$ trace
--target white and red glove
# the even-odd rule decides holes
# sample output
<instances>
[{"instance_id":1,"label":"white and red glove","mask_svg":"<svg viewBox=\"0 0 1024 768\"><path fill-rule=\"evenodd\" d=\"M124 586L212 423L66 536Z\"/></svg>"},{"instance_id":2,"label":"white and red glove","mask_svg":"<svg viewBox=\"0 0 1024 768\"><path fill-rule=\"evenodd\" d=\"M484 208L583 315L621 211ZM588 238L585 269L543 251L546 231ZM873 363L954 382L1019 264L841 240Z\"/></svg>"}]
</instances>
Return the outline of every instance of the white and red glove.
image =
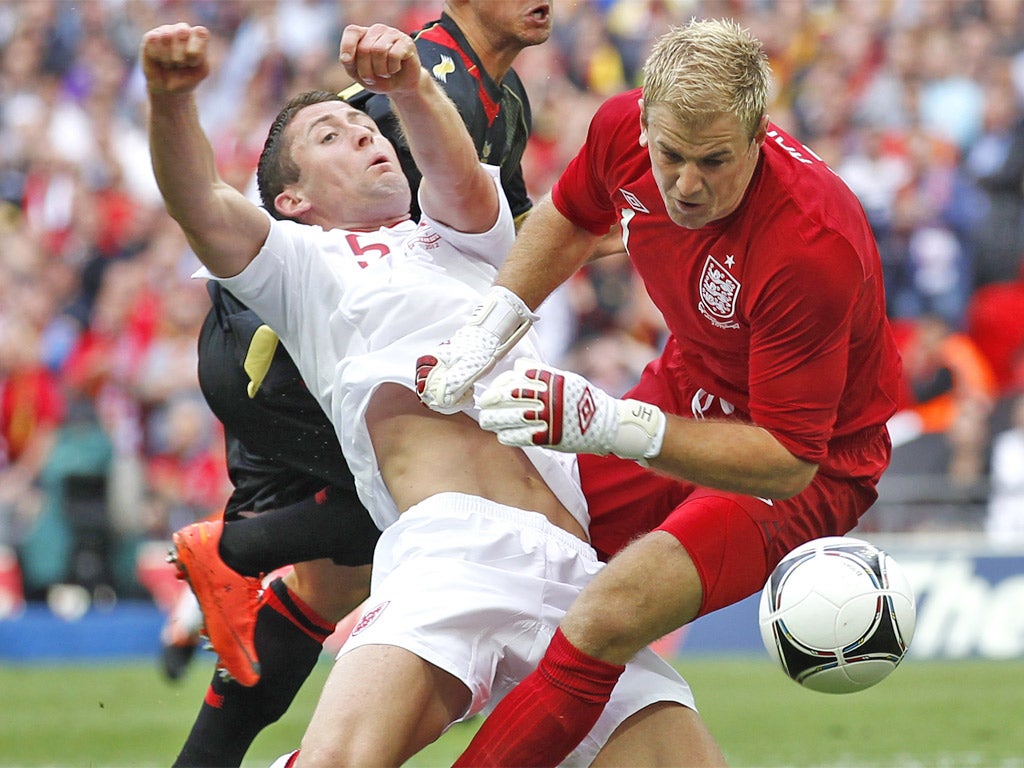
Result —
<instances>
[{"instance_id":1,"label":"white and red glove","mask_svg":"<svg viewBox=\"0 0 1024 768\"><path fill-rule=\"evenodd\" d=\"M468 323L430 354L424 355L417 359L416 388L421 400L434 411L451 414L458 411L471 402L474 383L492 369L497 362L530 328L537 317L514 292L499 286L493 286L474 311Z\"/></svg>"},{"instance_id":2,"label":"white and red glove","mask_svg":"<svg viewBox=\"0 0 1024 768\"><path fill-rule=\"evenodd\" d=\"M544 446L565 452L604 455L611 453L622 458L636 460L643 464L660 453L666 426L665 414L655 406L632 399L621 400L612 397L577 374L560 370L532 361L520 359L516 361L515 369L499 376L480 399L480 426L497 434L500 443L512 446Z\"/></svg>"}]
</instances>

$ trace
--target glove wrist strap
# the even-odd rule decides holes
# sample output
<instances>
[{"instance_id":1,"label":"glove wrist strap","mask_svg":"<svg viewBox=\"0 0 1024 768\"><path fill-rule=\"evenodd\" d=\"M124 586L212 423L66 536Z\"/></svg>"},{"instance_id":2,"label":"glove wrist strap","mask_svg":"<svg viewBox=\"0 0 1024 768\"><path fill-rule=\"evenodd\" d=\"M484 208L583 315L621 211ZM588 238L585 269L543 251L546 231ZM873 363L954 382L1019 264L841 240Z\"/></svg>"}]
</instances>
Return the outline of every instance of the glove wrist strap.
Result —
<instances>
[{"instance_id":1,"label":"glove wrist strap","mask_svg":"<svg viewBox=\"0 0 1024 768\"><path fill-rule=\"evenodd\" d=\"M647 460L659 455L663 443L667 420L660 408L637 400L628 399L619 401L618 410L618 427L611 453L623 458L633 459L647 467Z\"/></svg>"},{"instance_id":2,"label":"glove wrist strap","mask_svg":"<svg viewBox=\"0 0 1024 768\"><path fill-rule=\"evenodd\" d=\"M484 297L475 310L469 324L478 326L494 335L498 341L495 357L499 357L521 338L538 318L516 294L506 288L499 286L493 286Z\"/></svg>"}]
</instances>

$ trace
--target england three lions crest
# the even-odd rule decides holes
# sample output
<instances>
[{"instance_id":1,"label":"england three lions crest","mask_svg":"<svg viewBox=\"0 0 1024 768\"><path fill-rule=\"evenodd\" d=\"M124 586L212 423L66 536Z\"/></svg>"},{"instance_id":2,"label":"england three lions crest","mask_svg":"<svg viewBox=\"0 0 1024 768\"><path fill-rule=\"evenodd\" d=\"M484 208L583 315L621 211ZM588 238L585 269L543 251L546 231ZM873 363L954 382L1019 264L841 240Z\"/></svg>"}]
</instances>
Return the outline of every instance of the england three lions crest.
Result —
<instances>
[{"instance_id":1,"label":"england three lions crest","mask_svg":"<svg viewBox=\"0 0 1024 768\"><path fill-rule=\"evenodd\" d=\"M738 295L742 284L720 263L709 254L702 271L699 284L699 311L718 328L740 328L739 324L732 319L735 314ZM731 256L726 262L732 261Z\"/></svg>"}]
</instances>

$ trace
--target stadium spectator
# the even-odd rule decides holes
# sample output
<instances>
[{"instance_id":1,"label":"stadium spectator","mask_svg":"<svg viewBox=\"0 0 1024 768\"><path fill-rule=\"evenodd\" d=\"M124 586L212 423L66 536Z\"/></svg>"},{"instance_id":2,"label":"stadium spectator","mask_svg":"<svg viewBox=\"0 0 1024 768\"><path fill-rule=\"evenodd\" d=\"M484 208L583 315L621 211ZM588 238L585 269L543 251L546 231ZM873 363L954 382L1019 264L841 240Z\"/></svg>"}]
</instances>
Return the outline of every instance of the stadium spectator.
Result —
<instances>
[{"instance_id":1,"label":"stadium spectator","mask_svg":"<svg viewBox=\"0 0 1024 768\"><path fill-rule=\"evenodd\" d=\"M997 394L996 383L990 365L969 336L953 329L940 316L924 315L913 320L895 323L896 336L903 360L903 373L899 406L901 412L911 412L917 416L918 433L943 433L950 429L964 407L988 414Z\"/></svg>"},{"instance_id":2,"label":"stadium spectator","mask_svg":"<svg viewBox=\"0 0 1024 768\"><path fill-rule=\"evenodd\" d=\"M966 319L966 333L991 366L999 394L1006 394L1023 383L1015 369L1015 363L1024 349L1024 314L1021 310L1024 305L1024 262L1021 262L1019 278L1013 280L985 285L974 292L968 305Z\"/></svg>"},{"instance_id":3,"label":"stadium spectator","mask_svg":"<svg viewBox=\"0 0 1024 768\"><path fill-rule=\"evenodd\" d=\"M888 289L890 297L889 311L892 316L913 318L923 314L938 314L952 327L961 329L970 291L972 271L972 255L965 242L977 208L961 204L970 200L970 189L963 171L957 164L957 148L935 135L916 128L903 135L903 147L908 167L907 181L897 192L893 220L894 242L897 260L902 267L902 277Z\"/></svg>"},{"instance_id":4,"label":"stadium spectator","mask_svg":"<svg viewBox=\"0 0 1024 768\"><path fill-rule=\"evenodd\" d=\"M884 270L887 302L892 305L906 292L912 290L896 230L896 203L901 190L910 182L911 166L896 140L882 128L867 125L851 132L848 149L834 168L857 196L864 208L878 245Z\"/></svg>"},{"instance_id":5,"label":"stadium spectator","mask_svg":"<svg viewBox=\"0 0 1024 768\"><path fill-rule=\"evenodd\" d=\"M41 507L41 478L65 416L65 402L55 374L42 365L40 331L23 318L10 318L0 328L0 545L19 545L35 522Z\"/></svg>"},{"instance_id":6,"label":"stadium spectator","mask_svg":"<svg viewBox=\"0 0 1024 768\"><path fill-rule=\"evenodd\" d=\"M882 52L879 64L869 75L855 103L852 116L855 125L865 126L886 133L906 131L916 124L916 87L920 77L917 67L918 61L919 36L915 28L883 24L880 31Z\"/></svg>"},{"instance_id":7,"label":"stadium spectator","mask_svg":"<svg viewBox=\"0 0 1024 768\"><path fill-rule=\"evenodd\" d=\"M208 516L211 499L225 498L229 493L220 428L197 392L193 397L179 396L170 400L165 407L153 440L155 447L150 451L146 466L148 495L145 505L150 538L163 539L168 533Z\"/></svg>"},{"instance_id":8,"label":"stadium spectator","mask_svg":"<svg viewBox=\"0 0 1024 768\"><path fill-rule=\"evenodd\" d=\"M566 54L566 74L571 82L577 89L605 97L624 90L628 85L624 66L620 52L613 43L606 27L604 18L597 6L587 3L570 7L567 20L555 32L555 36L561 36Z\"/></svg>"},{"instance_id":9,"label":"stadium spectator","mask_svg":"<svg viewBox=\"0 0 1024 768\"><path fill-rule=\"evenodd\" d=\"M780 558L804 540L849 532L877 497L876 485L891 456L885 423L896 407L899 359L887 320L880 259L864 211L847 186L809 150L768 120L769 68L761 43L732 20L695 21L665 33L646 62L644 88L610 98L595 115L585 145L525 224L495 283L533 307L587 260L595 239L619 222L630 257L671 332L664 353L649 364L627 400L615 400L575 374L522 360L481 395L481 425L495 431L503 444L549 446L576 453L592 518L591 541L610 561L570 607L539 666L498 705L458 761L459 765L556 765L591 727L614 688L616 671L635 651L684 623L757 593ZM472 382L501 360L506 336L480 333L472 322L420 358L422 401L445 412L472 395Z\"/></svg>"},{"instance_id":10,"label":"stadium spectator","mask_svg":"<svg viewBox=\"0 0 1024 768\"><path fill-rule=\"evenodd\" d=\"M956 29L945 27L934 27L926 30L919 50L922 79L917 94L917 116L923 129L951 143L958 152L963 152L976 140L981 130L983 118L983 95L980 83L971 78L970 67L974 64L969 55L974 49L964 43L973 28L972 24L966 23Z\"/></svg>"},{"instance_id":11,"label":"stadium spectator","mask_svg":"<svg viewBox=\"0 0 1024 768\"><path fill-rule=\"evenodd\" d=\"M978 216L970 231L974 257L973 289L993 283L1015 280L1024 266L1024 112L1021 98L1013 84L1009 60L1003 59L993 63L991 76L985 86L985 101L984 124L981 134L967 151L964 162L966 171L983 196L983 214Z\"/></svg>"}]
</instances>

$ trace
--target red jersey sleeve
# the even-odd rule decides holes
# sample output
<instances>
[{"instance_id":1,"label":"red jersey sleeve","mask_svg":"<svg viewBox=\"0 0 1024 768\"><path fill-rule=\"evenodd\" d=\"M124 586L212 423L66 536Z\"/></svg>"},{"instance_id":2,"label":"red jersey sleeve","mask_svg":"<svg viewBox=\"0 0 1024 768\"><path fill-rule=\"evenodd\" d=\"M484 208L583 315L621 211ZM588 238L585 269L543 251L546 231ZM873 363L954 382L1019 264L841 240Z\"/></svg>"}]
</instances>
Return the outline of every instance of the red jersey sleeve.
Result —
<instances>
[{"instance_id":1,"label":"red jersey sleeve","mask_svg":"<svg viewBox=\"0 0 1024 768\"><path fill-rule=\"evenodd\" d=\"M596 235L604 235L618 220L612 194L615 190L608 185L615 182L608 175L609 169L622 167L622 153L615 148L635 145L639 140L639 118L636 105L641 93L638 88L612 97L601 105L592 120L584 144L552 188L552 201L561 214L576 225Z\"/></svg>"}]
</instances>

